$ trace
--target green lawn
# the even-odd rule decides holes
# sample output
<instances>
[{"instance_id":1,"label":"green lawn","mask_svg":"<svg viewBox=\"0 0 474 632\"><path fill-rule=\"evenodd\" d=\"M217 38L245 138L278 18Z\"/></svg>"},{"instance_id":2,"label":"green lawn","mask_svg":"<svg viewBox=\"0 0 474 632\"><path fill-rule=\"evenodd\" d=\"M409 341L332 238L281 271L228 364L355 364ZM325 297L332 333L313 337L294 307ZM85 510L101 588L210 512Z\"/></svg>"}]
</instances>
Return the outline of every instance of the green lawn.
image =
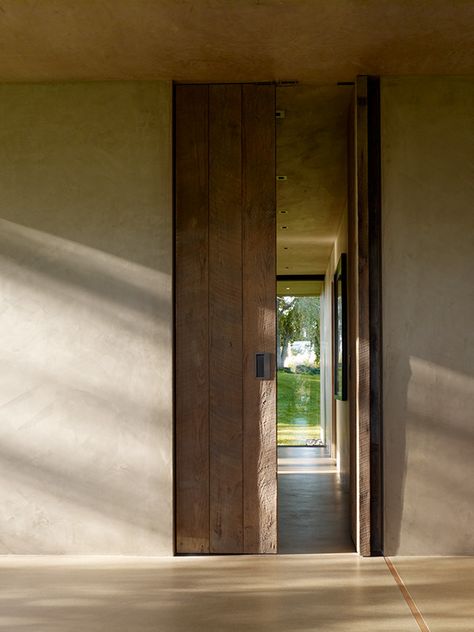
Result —
<instances>
[{"instance_id":1,"label":"green lawn","mask_svg":"<svg viewBox=\"0 0 474 632\"><path fill-rule=\"evenodd\" d=\"M278 440L278 445L306 445L307 440L316 440L320 438L320 375L297 374L278 371L277 377L278 381L278 422L277 426Z\"/></svg>"}]
</instances>

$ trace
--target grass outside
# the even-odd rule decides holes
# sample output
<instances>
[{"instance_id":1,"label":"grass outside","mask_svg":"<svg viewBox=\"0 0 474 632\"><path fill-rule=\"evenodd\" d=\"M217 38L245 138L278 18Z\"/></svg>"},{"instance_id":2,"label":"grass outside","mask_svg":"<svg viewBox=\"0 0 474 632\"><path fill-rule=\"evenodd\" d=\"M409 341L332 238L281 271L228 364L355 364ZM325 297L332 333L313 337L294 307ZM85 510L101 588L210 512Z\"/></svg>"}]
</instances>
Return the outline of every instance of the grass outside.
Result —
<instances>
[{"instance_id":1,"label":"grass outside","mask_svg":"<svg viewBox=\"0 0 474 632\"><path fill-rule=\"evenodd\" d=\"M284 371L278 371L277 377L278 381L278 421L277 425L278 445L306 445L309 440L320 440L320 375L315 375L288 373Z\"/></svg>"}]
</instances>

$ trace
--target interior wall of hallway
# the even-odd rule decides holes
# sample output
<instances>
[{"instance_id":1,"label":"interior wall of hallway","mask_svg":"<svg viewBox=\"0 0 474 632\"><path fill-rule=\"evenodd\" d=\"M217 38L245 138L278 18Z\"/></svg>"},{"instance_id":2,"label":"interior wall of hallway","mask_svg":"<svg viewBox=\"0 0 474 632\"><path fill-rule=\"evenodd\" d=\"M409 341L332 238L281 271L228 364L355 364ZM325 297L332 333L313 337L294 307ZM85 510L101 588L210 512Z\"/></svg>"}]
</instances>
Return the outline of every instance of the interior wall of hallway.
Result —
<instances>
[{"instance_id":1,"label":"interior wall of hallway","mask_svg":"<svg viewBox=\"0 0 474 632\"><path fill-rule=\"evenodd\" d=\"M473 411L474 407L474 335L473 322L474 288L472 280L474 257L474 211L473 168L474 127L474 77L412 77L408 78L383 78L381 85L382 165L384 397L385 529L385 554L474 554L473 508L474 499L472 447L474 443Z\"/></svg>"},{"instance_id":2,"label":"interior wall of hallway","mask_svg":"<svg viewBox=\"0 0 474 632\"><path fill-rule=\"evenodd\" d=\"M63 83L0 85L0 316L0 354L2 370L0 380L0 554L171 554L173 549L172 516L172 252L171 85L166 82Z\"/></svg>"},{"instance_id":3,"label":"interior wall of hallway","mask_svg":"<svg viewBox=\"0 0 474 632\"><path fill-rule=\"evenodd\" d=\"M332 324L333 316L333 279L342 253L347 253L348 243L348 218L346 209L337 233L326 272L322 300L322 323L321 330L324 343L322 348L323 358L323 368L324 378L322 387L323 393L325 417L329 420L333 420L333 426L334 432L330 436L333 441L334 454L343 485L348 491L350 479L350 439L349 416L349 400L342 401L334 399L333 358L333 346L332 342L333 330Z\"/></svg>"}]
</instances>

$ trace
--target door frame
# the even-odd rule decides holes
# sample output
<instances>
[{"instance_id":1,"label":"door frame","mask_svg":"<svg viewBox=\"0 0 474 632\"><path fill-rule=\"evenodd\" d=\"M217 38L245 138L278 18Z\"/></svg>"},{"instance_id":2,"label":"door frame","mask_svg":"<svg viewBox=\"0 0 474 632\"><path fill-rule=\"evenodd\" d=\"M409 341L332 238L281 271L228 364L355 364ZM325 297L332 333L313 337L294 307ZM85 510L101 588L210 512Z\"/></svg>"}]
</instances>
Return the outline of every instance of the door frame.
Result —
<instances>
[{"instance_id":1,"label":"door frame","mask_svg":"<svg viewBox=\"0 0 474 632\"><path fill-rule=\"evenodd\" d=\"M380 78L371 76L359 76L355 84L354 97L349 135L353 135L348 164L354 163L353 208L349 203L349 264L355 266L349 284L354 281L348 316L352 320L355 334L350 342L350 392L354 405L351 414L351 423L354 439L351 446L354 483L351 493L357 525L355 532L357 538L356 547L361 556L383 555L383 407L382 306L382 224L381 191ZM174 333L173 427L174 521L173 530L176 536L176 302L176 250L175 246L176 226L174 211L173 218L173 312ZM176 208L175 98L173 94L173 208Z\"/></svg>"},{"instance_id":2,"label":"door frame","mask_svg":"<svg viewBox=\"0 0 474 632\"><path fill-rule=\"evenodd\" d=\"M352 216L356 270L356 300L355 391L355 433L358 438L356 461L358 465L358 511L359 519L358 550L362 556L378 556L383 555L383 395L382 318L382 232L380 78L373 76L359 76L356 83L355 96L355 136L356 202Z\"/></svg>"}]
</instances>

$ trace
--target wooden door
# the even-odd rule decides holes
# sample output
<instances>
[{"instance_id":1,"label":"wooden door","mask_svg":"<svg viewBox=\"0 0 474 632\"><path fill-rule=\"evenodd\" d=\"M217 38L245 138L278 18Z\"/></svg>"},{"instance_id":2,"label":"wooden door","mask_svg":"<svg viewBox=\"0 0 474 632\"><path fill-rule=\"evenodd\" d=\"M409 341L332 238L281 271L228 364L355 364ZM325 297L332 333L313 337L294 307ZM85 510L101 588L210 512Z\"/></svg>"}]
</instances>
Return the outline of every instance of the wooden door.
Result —
<instances>
[{"instance_id":1,"label":"wooden door","mask_svg":"<svg viewBox=\"0 0 474 632\"><path fill-rule=\"evenodd\" d=\"M181 553L276 553L277 522L276 517L277 474L276 461L276 381L274 360L269 379L257 379L256 374L256 353L269 353L274 357L276 343L275 284L275 89L273 85L178 85L175 90L176 322L175 390L176 394L175 472L176 476L176 552Z\"/></svg>"}]
</instances>

